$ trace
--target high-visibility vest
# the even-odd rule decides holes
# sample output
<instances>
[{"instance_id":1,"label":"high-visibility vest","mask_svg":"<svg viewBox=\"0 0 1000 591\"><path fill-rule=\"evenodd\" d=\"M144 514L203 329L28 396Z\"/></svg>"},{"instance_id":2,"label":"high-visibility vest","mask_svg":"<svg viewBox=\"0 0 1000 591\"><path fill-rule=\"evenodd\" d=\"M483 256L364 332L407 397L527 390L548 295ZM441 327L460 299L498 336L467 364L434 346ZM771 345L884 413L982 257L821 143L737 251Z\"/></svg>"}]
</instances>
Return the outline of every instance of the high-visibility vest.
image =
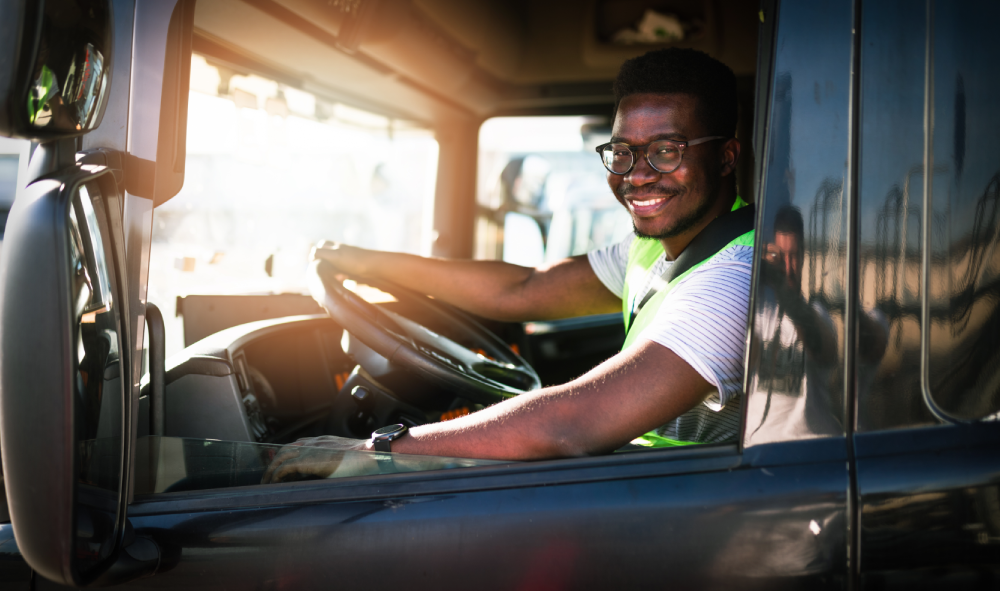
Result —
<instances>
[{"instance_id":1,"label":"high-visibility vest","mask_svg":"<svg viewBox=\"0 0 1000 591\"><path fill-rule=\"evenodd\" d=\"M665 254L662 245L658 240L640 239L633 240L629 250L624 290L622 301L623 307L623 318L627 335L622 351L632 345L642 331L655 317L657 311L673 287L719 254L734 246L754 246L754 229L734 239L710 257L696 264L686 271L673 279L657 293L647 301L633 318L633 311L640 305L641 297L645 294L640 290L647 284L649 275L654 265ZM748 205L738 196L732 211Z\"/></svg>"},{"instance_id":2,"label":"high-visibility vest","mask_svg":"<svg viewBox=\"0 0 1000 591\"><path fill-rule=\"evenodd\" d=\"M622 300L626 337L622 350L632 346L644 330L653 320L668 294L675 285L723 252L735 246L754 246L754 230L750 230L731 241L713 255L698 263L670 281L644 304L636 314L632 314L639 305L644 294L641 289L647 284L654 265L665 254L662 245L658 240L634 240L630 246L626 271L625 287ZM649 447L667 447L692 444L697 442L679 441L663 437L654 432L650 432L632 442ZM732 211L748 205L738 196Z\"/></svg>"}]
</instances>

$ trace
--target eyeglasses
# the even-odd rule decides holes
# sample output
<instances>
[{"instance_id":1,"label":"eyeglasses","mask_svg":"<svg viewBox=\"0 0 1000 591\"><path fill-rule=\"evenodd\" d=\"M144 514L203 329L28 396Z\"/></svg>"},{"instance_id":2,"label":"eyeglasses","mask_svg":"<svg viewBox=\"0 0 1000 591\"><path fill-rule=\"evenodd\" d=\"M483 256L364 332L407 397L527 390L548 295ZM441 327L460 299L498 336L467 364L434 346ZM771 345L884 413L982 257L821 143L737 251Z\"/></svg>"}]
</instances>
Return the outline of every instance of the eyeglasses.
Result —
<instances>
[{"instance_id":1,"label":"eyeglasses","mask_svg":"<svg viewBox=\"0 0 1000 591\"><path fill-rule=\"evenodd\" d=\"M681 164L684 149L689 146L693 146L717 139L728 139L723 136L709 136L688 141L666 140L658 140L645 145L632 147L624 143L607 143L596 147L597 153L601 155L604 165L609 172L619 175L624 175L632 170L636 161L635 153L641 151L645 153L648 164L655 170L661 173L670 173L676 170Z\"/></svg>"}]
</instances>

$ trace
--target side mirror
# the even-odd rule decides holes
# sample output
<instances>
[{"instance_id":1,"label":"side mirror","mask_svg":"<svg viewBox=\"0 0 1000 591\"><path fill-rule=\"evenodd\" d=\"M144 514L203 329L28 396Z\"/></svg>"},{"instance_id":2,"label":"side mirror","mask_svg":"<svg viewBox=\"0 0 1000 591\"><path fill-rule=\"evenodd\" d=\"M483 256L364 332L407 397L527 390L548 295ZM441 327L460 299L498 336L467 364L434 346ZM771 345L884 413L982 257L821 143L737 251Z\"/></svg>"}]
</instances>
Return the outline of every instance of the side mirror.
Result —
<instances>
[{"instance_id":1,"label":"side mirror","mask_svg":"<svg viewBox=\"0 0 1000 591\"><path fill-rule=\"evenodd\" d=\"M0 23L0 135L44 141L79 136L97 127L101 120L110 79L113 29L110 0L4 0L3 5L3 19Z\"/></svg>"},{"instance_id":2,"label":"side mirror","mask_svg":"<svg viewBox=\"0 0 1000 591\"><path fill-rule=\"evenodd\" d=\"M0 262L0 449L11 520L20 551L29 565L45 578L68 585L89 584L117 562L125 522L124 468L127 457L126 366L122 359L122 315L118 268L102 194L115 190L103 167L76 166L31 183L13 206L5 233L3 258Z\"/></svg>"}]
</instances>

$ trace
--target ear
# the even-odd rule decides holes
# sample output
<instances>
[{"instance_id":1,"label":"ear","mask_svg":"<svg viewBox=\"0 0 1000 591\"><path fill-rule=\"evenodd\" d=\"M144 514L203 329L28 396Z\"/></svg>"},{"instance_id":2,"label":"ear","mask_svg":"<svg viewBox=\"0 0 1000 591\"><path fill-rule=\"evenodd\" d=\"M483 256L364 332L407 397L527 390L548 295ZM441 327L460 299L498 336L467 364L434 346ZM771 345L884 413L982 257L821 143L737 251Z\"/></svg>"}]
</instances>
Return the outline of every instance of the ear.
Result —
<instances>
[{"instance_id":1,"label":"ear","mask_svg":"<svg viewBox=\"0 0 1000 591\"><path fill-rule=\"evenodd\" d=\"M729 138L723 145L720 151L721 163L721 176L725 177L734 174L737 165L741 150L741 145L738 139L734 138Z\"/></svg>"}]
</instances>

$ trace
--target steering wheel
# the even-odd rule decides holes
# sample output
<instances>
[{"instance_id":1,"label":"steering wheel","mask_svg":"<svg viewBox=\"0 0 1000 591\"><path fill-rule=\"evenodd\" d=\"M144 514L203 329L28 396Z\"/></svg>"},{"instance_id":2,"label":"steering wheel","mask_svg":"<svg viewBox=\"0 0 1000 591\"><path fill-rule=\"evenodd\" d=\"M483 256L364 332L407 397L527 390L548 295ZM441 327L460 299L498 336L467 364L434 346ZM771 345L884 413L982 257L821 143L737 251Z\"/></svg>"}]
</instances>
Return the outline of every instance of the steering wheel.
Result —
<instances>
[{"instance_id":1,"label":"steering wheel","mask_svg":"<svg viewBox=\"0 0 1000 591\"><path fill-rule=\"evenodd\" d=\"M466 315L441 303L388 281L357 278L365 284L390 294L415 316L433 326L447 327L448 332L464 344L440 334L415 321L380 306L373 305L345 286L345 274L326 260L314 260L310 267L309 285L312 296L339 325L377 355L356 355L356 361L368 372L382 381L395 379L394 395L418 403L420 387L414 383L414 376L430 388L486 405L541 387L540 379L531 366L495 335Z\"/></svg>"}]
</instances>

